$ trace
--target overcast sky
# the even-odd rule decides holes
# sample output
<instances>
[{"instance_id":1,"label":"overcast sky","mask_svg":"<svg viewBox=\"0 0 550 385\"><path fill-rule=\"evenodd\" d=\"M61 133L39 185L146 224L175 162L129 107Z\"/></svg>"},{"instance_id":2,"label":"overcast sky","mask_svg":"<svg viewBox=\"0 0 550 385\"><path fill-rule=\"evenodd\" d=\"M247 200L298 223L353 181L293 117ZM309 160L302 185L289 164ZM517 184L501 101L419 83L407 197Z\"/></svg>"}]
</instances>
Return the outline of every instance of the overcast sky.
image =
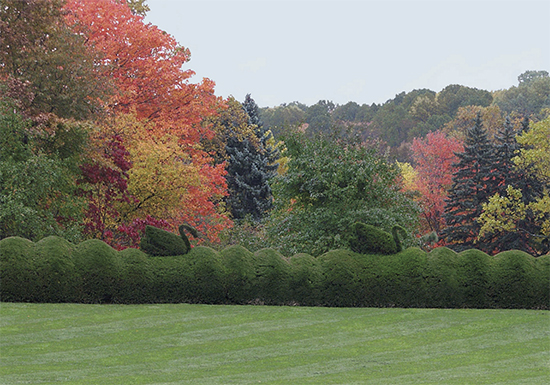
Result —
<instances>
[{"instance_id":1,"label":"overcast sky","mask_svg":"<svg viewBox=\"0 0 550 385\"><path fill-rule=\"evenodd\" d=\"M354 1L276 0L234 1L190 0L146 0L151 9L145 19L175 37L180 44L192 51L188 67L197 73L192 82L199 82L204 76L216 82L216 94L225 97L232 95L241 102L249 92L260 107L273 106L296 101L311 105L322 99L342 104L352 101L362 104L383 103L400 92L423 88L439 91L449 84L459 84L487 90L505 89L517 84L517 76L528 70L550 70L550 1L502 1L490 0L474 1L358 0Z\"/></svg>"}]
</instances>

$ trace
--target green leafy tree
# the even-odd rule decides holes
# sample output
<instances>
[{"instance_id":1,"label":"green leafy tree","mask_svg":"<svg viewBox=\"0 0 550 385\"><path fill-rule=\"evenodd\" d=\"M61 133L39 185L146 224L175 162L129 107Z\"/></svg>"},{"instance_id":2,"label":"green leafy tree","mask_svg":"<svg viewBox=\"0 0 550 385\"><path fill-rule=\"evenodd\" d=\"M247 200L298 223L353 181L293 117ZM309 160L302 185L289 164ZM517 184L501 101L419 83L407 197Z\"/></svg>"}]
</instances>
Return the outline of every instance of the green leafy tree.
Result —
<instances>
[{"instance_id":1,"label":"green leafy tree","mask_svg":"<svg viewBox=\"0 0 550 385\"><path fill-rule=\"evenodd\" d=\"M29 129L29 122L13 112L13 108L0 105L0 239L11 236L21 236L35 241L50 235L62 236L75 242L80 239L82 213L85 201L77 195L76 179L79 173L78 166L80 155L85 144L86 133L78 124L61 121L56 121L57 136L45 138L43 133L36 133Z\"/></svg>"},{"instance_id":2,"label":"green leafy tree","mask_svg":"<svg viewBox=\"0 0 550 385\"><path fill-rule=\"evenodd\" d=\"M259 115L264 124L264 126L270 130L276 138L277 137L288 128L294 127L298 127L305 123L307 106L301 103L295 102L288 104L282 104L282 105L270 108L261 108L259 111Z\"/></svg>"},{"instance_id":3,"label":"green leafy tree","mask_svg":"<svg viewBox=\"0 0 550 385\"><path fill-rule=\"evenodd\" d=\"M331 129L334 125L333 122L332 113L336 107L332 101L320 100L319 102L309 107L306 112L307 133L310 135L321 133L329 134Z\"/></svg>"},{"instance_id":4,"label":"green leafy tree","mask_svg":"<svg viewBox=\"0 0 550 385\"><path fill-rule=\"evenodd\" d=\"M508 114L518 113L521 116L534 117L538 119L544 119L544 114L543 109L550 107L550 77L547 71L528 71L518 76L519 85L496 93L494 103L500 107L504 111Z\"/></svg>"},{"instance_id":5,"label":"green leafy tree","mask_svg":"<svg viewBox=\"0 0 550 385\"><path fill-rule=\"evenodd\" d=\"M493 101L493 96L489 91L473 88L454 84L456 85L449 85L437 94L437 101L440 107L440 113L448 115L453 118L460 107L473 106L477 106L488 107Z\"/></svg>"},{"instance_id":6,"label":"green leafy tree","mask_svg":"<svg viewBox=\"0 0 550 385\"><path fill-rule=\"evenodd\" d=\"M276 209L270 218L267 231L274 247L289 255L300 252L318 255L331 249L348 246L346 236L354 223L359 222L376 226L388 231L396 224L400 224L411 232L417 224L418 208L402 191L397 181L400 171L396 164L391 163L374 149L324 136L319 136L309 139L303 133L295 132L287 135L284 139L290 161L288 165L288 171L274 179L274 195L276 199Z\"/></svg>"}]
</instances>

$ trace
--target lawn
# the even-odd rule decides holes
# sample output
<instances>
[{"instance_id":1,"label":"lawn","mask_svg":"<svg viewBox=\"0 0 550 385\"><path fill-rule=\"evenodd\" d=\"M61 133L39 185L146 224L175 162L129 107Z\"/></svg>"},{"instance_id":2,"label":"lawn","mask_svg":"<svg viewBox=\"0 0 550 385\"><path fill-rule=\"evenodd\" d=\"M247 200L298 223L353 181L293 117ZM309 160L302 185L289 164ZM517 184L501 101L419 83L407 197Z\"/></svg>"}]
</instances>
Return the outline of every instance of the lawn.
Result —
<instances>
[{"instance_id":1,"label":"lawn","mask_svg":"<svg viewBox=\"0 0 550 385\"><path fill-rule=\"evenodd\" d=\"M484 310L332 308L245 306L173 305L135 305L23 304L2 303L0 309L0 383L5 384L265 384L550 384L550 312L527 310Z\"/></svg>"}]
</instances>

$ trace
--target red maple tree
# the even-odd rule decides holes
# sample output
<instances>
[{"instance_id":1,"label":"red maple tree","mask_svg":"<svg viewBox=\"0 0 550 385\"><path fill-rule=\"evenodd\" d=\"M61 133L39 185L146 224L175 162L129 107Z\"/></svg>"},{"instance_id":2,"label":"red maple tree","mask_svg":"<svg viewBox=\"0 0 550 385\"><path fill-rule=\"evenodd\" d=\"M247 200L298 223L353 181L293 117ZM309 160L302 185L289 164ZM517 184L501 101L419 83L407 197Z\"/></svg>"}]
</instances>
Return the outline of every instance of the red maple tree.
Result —
<instances>
[{"instance_id":1,"label":"red maple tree","mask_svg":"<svg viewBox=\"0 0 550 385\"><path fill-rule=\"evenodd\" d=\"M217 203L226 193L225 171L223 166L213 166L211 156L200 147L201 139L213 137L214 133L207 124L203 124L204 119L215 114L218 108L223 104L223 100L214 94L214 82L206 78L196 85L188 80L195 74L192 70L183 68L190 58L189 50L179 45L173 37L151 24L146 24L141 16L133 14L125 1L109 0L67 0L65 7L67 22L74 31L85 36L90 49L99 50L102 58L98 64L106 81L112 81L118 92L108 101L108 109L111 114L134 114L138 120L145 121L151 141L158 141L167 136L177 138L179 149L174 152L174 162L191 162L197 172L192 178L200 181L200 186L183 195L178 205L180 212L167 219L173 227L184 221L200 228L211 240L215 240L219 231L231 225L229 218L218 211Z\"/></svg>"},{"instance_id":2,"label":"red maple tree","mask_svg":"<svg viewBox=\"0 0 550 385\"><path fill-rule=\"evenodd\" d=\"M422 217L424 221L425 230L439 232L445 225L443 217L445 202L448 190L452 184L452 178L455 170L453 165L459 160L454 153L463 152L463 145L459 140L448 137L443 133L439 131L429 133L424 139L414 138L411 148L415 171L417 172L416 185L416 190L420 193L419 202L422 209Z\"/></svg>"}]
</instances>

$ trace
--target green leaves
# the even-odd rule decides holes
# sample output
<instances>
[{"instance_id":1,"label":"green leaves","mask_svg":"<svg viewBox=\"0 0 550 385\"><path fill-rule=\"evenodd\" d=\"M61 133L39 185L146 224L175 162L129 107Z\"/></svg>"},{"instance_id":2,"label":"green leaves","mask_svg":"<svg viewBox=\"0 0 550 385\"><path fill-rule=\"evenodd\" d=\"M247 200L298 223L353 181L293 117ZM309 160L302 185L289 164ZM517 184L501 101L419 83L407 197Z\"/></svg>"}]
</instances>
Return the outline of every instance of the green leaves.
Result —
<instances>
[{"instance_id":1,"label":"green leaves","mask_svg":"<svg viewBox=\"0 0 550 385\"><path fill-rule=\"evenodd\" d=\"M295 133L284 138L290 159L288 173L276 178L273 186L277 209L273 214L267 232L283 253L307 252L316 256L331 249L347 246L345 234L353 223L358 221L378 226L389 231L394 224L405 224L410 229L414 228L417 220L417 206L399 190L396 179L399 174L399 168L372 149L357 143L346 143L324 137L308 139L303 134Z\"/></svg>"}]
</instances>

